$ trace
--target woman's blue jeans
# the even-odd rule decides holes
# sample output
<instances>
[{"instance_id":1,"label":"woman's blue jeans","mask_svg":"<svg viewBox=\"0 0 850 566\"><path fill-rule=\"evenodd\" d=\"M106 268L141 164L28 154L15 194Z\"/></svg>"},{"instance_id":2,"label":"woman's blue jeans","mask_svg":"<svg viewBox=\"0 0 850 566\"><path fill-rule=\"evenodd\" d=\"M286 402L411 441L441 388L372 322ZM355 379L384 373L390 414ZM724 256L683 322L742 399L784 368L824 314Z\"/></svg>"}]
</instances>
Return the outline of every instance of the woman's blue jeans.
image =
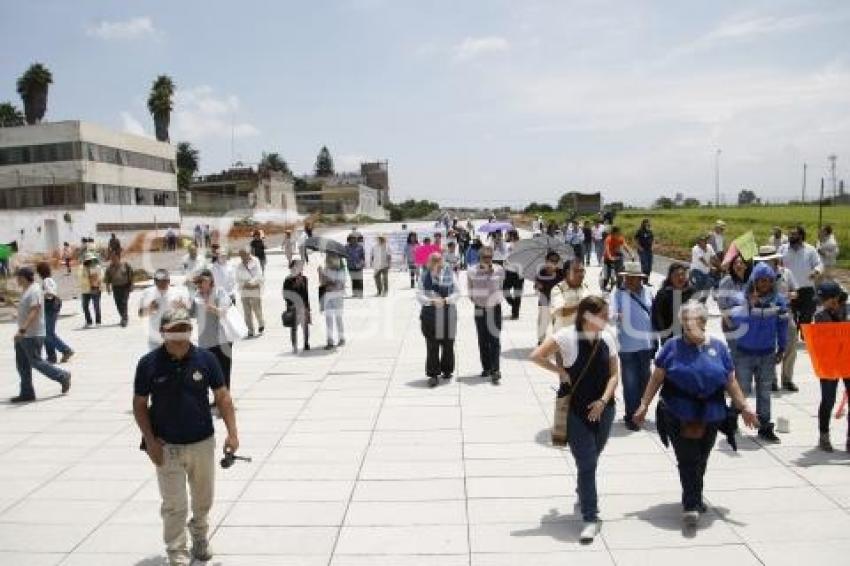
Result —
<instances>
[{"instance_id":1,"label":"woman's blue jeans","mask_svg":"<svg viewBox=\"0 0 850 566\"><path fill-rule=\"evenodd\" d=\"M59 313L61 310L61 302L55 301L45 301L45 316L46 334L44 344L47 360L52 363L56 363L57 359L56 352L63 354L71 352L71 348L56 334L56 327Z\"/></svg>"},{"instance_id":2,"label":"woman's blue jeans","mask_svg":"<svg viewBox=\"0 0 850 566\"><path fill-rule=\"evenodd\" d=\"M615 414L615 408L613 402L604 409L599 422L590 425L572 411L568 415L568 444L575 460L578 473L577 491L583 520L587 522L597 521L599 513L596 483L596 470L599 457L608 439Z\"/></svg>"}]
</instances>

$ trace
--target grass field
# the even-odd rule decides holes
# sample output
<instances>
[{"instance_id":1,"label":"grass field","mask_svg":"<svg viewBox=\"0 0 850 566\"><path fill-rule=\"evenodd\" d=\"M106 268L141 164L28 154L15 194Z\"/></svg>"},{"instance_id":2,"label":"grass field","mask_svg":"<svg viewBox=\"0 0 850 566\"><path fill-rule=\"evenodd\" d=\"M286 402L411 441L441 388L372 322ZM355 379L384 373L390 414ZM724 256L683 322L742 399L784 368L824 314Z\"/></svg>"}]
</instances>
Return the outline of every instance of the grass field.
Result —
<instances>
[{"instance_id":1,"label":"grass field","mask_svg":"<svg viewBox=\"0 0 850 566\"><path fill-rule=\"evenodd\" d=\"M661 210L657 209L634 209L619 211L614 224L621 227L630 240L643 218L650 218L660 252L684 259L690 257L689 249L694 245L696 236L711 229L718 218L727 222L726 236L728 241L751 229L759 244L764 244L775 226L780 226L784 231L798 223L806 227L808 243L815 245L818 222L818 206L785 206L770 206L702 208ZM850 270L850 205L838 206L824 206L823 211L823 223L832 225L840 248L839 267Z\"/></svg>"}]
</instances>

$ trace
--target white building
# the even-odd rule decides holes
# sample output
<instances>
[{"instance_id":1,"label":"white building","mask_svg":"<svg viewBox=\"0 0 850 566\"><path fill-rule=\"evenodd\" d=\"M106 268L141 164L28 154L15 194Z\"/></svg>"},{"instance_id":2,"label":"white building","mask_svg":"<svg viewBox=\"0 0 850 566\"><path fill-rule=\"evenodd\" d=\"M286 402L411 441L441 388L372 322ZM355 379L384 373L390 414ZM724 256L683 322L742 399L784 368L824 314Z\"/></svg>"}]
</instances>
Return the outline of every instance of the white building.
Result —
<instances>
[{"instance_id":1,"label":"white building","mask_svg":"<svg viewBox=\"0 0 850 566\"><path fill-rule=\"evenodd\" d=\"M65 240L75 246L82 237L104 238L114 231L125 245L137 233L180 226L174 146L145 137L111 131L93 124L76 121L65 121L0 129L0 242L17 241L22 252L51 252L60 248Z\"/></svg>"}]
</instances>

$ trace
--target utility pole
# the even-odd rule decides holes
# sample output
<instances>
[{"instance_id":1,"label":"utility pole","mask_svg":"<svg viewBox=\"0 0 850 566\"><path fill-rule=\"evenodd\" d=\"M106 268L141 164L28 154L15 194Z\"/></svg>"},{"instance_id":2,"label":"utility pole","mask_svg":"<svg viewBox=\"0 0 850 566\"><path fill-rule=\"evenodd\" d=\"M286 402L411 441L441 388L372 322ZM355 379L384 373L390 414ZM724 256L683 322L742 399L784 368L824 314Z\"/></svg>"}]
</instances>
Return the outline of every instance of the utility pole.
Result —
<instances>
[{"instance_id":1,"label":"utility pole","mask_svg":"<svg viewBox=\"0 0 850 566\"><path fill-rule=\"evenodd\" d=\"M717 148L715 155L715 194L716 192L715 204L718 208L720 205L720 159L721 149Z\"/></svg>"},{"instance_id":2,"label":"utility pole","mask_svg":"<svg viewBox=\"0 0 850 566\"><path fill-rule=\"evenodd\" d=\"M824 202L824 179L825 178L821 177L820 190L819 208L818 221L818 233L819 235L822 227L823 200Z\"/></svg>"},{"instance_id":3,"label":"utility pole","mask_svg":"<svg viewBox=\"0 0 850 566\"><path fill-rule=\"evenodd\" d=\"M838 155L832 154L827 157L830 163L830 170L832 186L832 194L833 200L837 195L836 167L837 156Z\"/></svg>"},{"instance_id":4,"label":"utility pole","mask_svg":"<svg viewBox=\"0 0 850 566\"><path fill-rule=\"evenodd\" d=\"M802 194L802 203L805 204L806 200L806 196L807 174L807 165L805 162L803 165L803 171Z\"/></svg>"}]
</instances>

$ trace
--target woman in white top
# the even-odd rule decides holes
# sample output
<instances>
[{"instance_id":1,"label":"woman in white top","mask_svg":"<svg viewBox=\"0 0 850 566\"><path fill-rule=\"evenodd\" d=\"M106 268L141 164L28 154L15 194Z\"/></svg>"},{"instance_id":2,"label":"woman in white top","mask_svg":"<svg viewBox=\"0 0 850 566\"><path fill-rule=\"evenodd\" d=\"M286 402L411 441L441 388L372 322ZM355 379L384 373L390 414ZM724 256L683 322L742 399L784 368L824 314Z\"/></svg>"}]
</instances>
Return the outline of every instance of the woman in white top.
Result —
<instances>
[{"instance_id":1,"label":"woman in white top","mask_svg":"<svg viewBox=\"0 0 850 566\"><path fill-rule=\"evenodd\" d=\"M615 338L607 331L608 305L602 297L588 296L579 302L575 325L557 331L532 352L531 360L541 367L558 375L560 383L559 397L571 395L568 410L567 442L576 463L577 471L579 504L584 524L580 537L582 544L589 544L599 532L599 514L596 481L596 471L599 458L607 442L615 414L614 396L619 379L618 356ZM560 364L551 361L557 352L561 357Z\"/></svg>"},{"instance_id":2,"label":"woman in white top","mask_svg":"<svg viewBox=\"0 0 850 566\"><path fill-rule=\"evenodd\" d=\"M319 294L320 308L324 311L326 328L327 343L325 349L329 350L345 344L343 317L343 311L346 275L342 265L341 257L327 252L324 267L319 267L318 271L319 279ZM336 329L337 342L334 344L334 325Z\"/></svg>"},{"instance_id":3,"label":"woman in white top","mask_svg":"<svg viewBox=\"0 0 850 566\"><path fill-rule=\"evenodd\" d=\"M62 355L61 363L66 363L75 352L56 334L56 326L62 302L58 294L57 284L51 275L51 268L47 262L39 262L36 267L36 271L42 280L42 289L44 297L44 312L46 331L44 346L48 362L53 364L57 363L57 351Z\"/></svg>"}]
</instances>

